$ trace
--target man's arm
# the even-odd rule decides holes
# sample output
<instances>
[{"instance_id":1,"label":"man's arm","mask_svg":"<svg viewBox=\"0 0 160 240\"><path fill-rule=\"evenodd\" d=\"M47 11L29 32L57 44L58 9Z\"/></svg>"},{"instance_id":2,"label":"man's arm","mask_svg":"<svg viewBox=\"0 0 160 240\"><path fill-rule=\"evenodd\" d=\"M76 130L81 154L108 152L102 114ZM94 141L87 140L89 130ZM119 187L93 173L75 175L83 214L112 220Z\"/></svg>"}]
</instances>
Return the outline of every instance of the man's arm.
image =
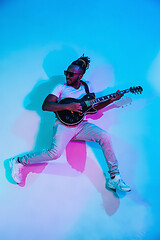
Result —
<instances>
[{"instance_id":1,"label":"man's arm","mask_svg":"<svg viewBox=\"0 0 160 240\"><path fill-rule=\"evenodd\" d=\"M114 96L108 100L104 102L97 104L99 105L97 105L93 107L97 110L99 110L114 102L115 101L119 100L124 94L125 93L120 94L122 93L119 93L119 89Z\"/></svg>"},{"instance_id":2,"label":"man's arm","mask_svg":"<svg viewBox=\"0 0 160 240\"><path fill-rule=\"evenodd\" d=\"M111 100L108 100L104 102L100 103L95 106L94 105L94 109L99 110L103 108L112 103L114 102L110 99Z\"/></svg>"},{"instance_id":3,"label":"man's arm","mask_svg":"<svg viewBox=\"0 0 160 240\"><path fill-rule=\"evenodd\" d=\"M80 104L78 103L62 104L57 103L57 101L58 97L52 94L49 94L44 101L42 106L42 110L45 111L49 111L54 112L66 110L73 111L81 113L82 112L82 108Z\"/></svg>"}]
</instances>

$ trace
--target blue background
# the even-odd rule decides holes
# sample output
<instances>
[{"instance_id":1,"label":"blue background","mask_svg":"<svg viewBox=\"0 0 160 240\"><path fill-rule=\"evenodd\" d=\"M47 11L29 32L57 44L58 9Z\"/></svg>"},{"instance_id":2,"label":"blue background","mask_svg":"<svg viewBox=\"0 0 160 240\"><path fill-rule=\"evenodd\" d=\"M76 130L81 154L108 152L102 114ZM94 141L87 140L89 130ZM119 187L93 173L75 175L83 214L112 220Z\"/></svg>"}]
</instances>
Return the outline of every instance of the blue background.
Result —
<instances>
[{"instance_id":1,"label":"blue background","mask_svg":"<svg viewBox=\"0 0 160 240\"><path fill-rule=\"evenodd\" d=\"M1 128L0 175L0 210L1 214L0 227L0 239L67 239L91 239L95 240L114 239L159 239L160 233L158 224L160 215L159 210L159 143L160 67L160 0L129 0L114 1L102 0L98 1L84 0L79 1L3 0L0 3L0 55L1 113L0 124ZM141 85L144 90L142 95L126 94L123 99L99 112L95 117L88 117L88 121L95 123L110 133L122 176L127 184L132 187L132 191L127 194L120 193L114 194L105 189L105 180L103 171L108 178L106 164L100 148L94 143L71 143L59 159L51 163L26 167L24 172L25 178L23 184L17 186L11 178L7 159L15 155L49 147L52 135L52 128L55 119L52 113L42 112L41 107L42 102L56 84L65 81L63 72L72 61L80 57L83 53L91 58L90 67L83 78L92 82L94 91L98 92L99 96L134 86Z\"/></svg>"}]
</instances>

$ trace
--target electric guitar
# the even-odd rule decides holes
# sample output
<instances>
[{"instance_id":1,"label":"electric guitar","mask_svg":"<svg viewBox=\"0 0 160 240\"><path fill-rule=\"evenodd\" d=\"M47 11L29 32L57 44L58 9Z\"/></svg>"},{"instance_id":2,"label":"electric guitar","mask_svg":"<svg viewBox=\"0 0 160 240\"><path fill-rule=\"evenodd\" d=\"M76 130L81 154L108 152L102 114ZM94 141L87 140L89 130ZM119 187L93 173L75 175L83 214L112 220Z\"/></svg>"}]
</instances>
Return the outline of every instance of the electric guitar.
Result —
<instances>
[{"instance_id":1,"label":"electric guitar","mask_svg":"<svg viewBox=\"0 0 160 240\"><path fill-rule=\"evenodd\" d=\"M95 98L93 94L89 93L80 99L70 98L65 98L59 101L59 104L69 104L74 102L75 103L80 103L80 104L82 107L82 113L75 112L67 110L60 111L56 112L56 115L59 120L65 125L70 126L74 126L78 124L82 121L86 114L93 114L97 112L96 108L95 110L94 107L94 106L100 103L110 99L115 96L116 93L110 94L102 97L96 98ZM141 94L143 90L141 86L136 86L138 87L131 87L122 91L119 91L120 94L124 93L125 94L130 92L132 93L139 94L139 93Z\"/></svg>"}]
</instances>

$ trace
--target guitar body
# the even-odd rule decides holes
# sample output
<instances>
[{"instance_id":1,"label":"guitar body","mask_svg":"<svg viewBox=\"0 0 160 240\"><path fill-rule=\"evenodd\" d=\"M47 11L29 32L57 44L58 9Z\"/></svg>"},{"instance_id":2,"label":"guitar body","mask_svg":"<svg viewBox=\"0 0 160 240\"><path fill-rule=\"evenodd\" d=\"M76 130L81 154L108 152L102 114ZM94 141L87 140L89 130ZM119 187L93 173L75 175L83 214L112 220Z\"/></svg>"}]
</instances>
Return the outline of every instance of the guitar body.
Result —
<instances>
[{"instance_id":1,"label":"guitar body","mask_svg":"<svg viewBox=\"0 0 160 240\"><path fill-rule=\"evenodd\" d=\"M94 99L94 96L92 94L88 94L86 95L80 99L70 98L66 98L59 101L59 104L69 104L74 102L75 103L80 103L82 107L82 113L74 112L72 112L68 110L60 111L56 112L56 115L59 120L64 124L68 126L74 126L78 124L82 121L86 114L93 114L97 112L97 110L96 110L90 105L88 101Z\"/></svg>"},{"instance_id":2,"label":"guitar body","mask_svg":"<svg viewBox=\"0 0 160 240\"><path fill-rule=\"evenodd\" d=\"M56 112L57 118L65 125L69 126L73 126L78 124L82 121L86 114L93 114L97 112L97 110L92 107L98 103L100 103L110 99L111 98L113 98L116 93L118 92L111 94L99 98L95 98L95 95L92 93L90 93L81 98L82 99L68 98L63 99L58 103L61 104L69 104L74 102L75 103L80 103L80 104L82 107L82 113L74 112L68 110L60 111ZM141 86L137 86L139 87L131 87L122 91L119 91L119 93L124 95L125 93L129 93L129 92L137 94L142 93L143 89Z\"/></svg>"}]
</instances>

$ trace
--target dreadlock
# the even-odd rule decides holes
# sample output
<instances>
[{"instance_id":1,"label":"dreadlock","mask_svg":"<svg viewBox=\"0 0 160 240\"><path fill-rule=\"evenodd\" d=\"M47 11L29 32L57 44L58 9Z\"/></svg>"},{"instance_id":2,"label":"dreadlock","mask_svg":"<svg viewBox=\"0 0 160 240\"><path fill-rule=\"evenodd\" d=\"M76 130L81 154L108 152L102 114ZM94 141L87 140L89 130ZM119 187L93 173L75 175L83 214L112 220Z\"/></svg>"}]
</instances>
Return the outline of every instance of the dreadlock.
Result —
<instances>
[{"instance_id":1,"label":"dreadlock","mask_svg":"<svg viewBox=\"0 0 160 240\"><path fill-rule=\"evenodd\" d=\"M83 71L83 75L89 67L90 59L90 58L86 56L85 58L84 53L81 57L76 60L72 62L70 66L72 65L76 65L80 67Z\"/></svg>"}]
</instances>

